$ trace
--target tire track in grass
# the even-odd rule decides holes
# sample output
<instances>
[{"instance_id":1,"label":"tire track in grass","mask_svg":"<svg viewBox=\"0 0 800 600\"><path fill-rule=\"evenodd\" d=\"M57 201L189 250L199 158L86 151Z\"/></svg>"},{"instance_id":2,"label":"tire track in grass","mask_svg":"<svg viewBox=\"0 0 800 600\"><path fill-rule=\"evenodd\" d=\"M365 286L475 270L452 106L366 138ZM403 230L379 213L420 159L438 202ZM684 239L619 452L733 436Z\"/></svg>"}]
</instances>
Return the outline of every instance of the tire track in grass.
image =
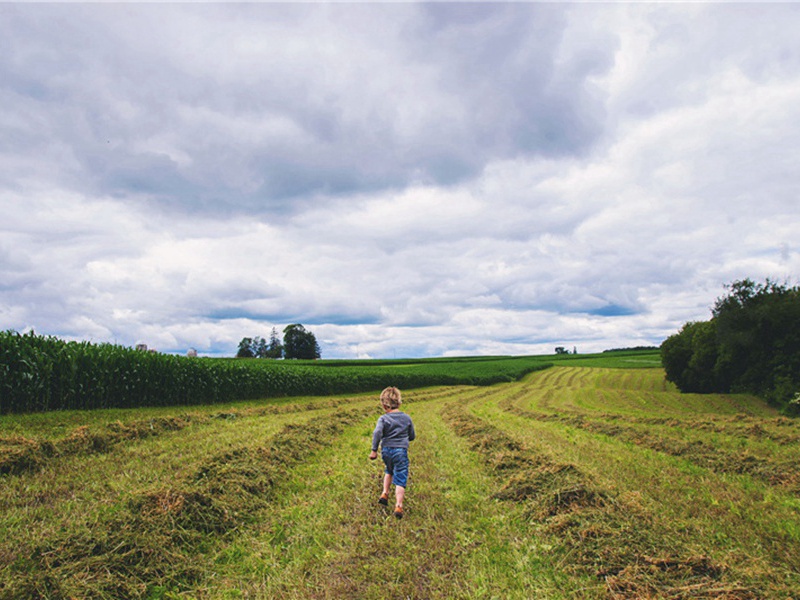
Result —
<instances>
[{"instance_id":1,"label":"tire track in grass","mask_svg":"<svg viewBox=\"0 0 800 600\"><path fill-rule=\"evenodd\" d=\"M455 542L455 532L451 525L452 509L445 500L434 474L432 429L426 427L423 415L431 412L418 405L406 409L415 421L418 437L410 448L411 465L405 517L399 521L393 518L390 511L377 504L383 475L380 460L368 462L369 434L379 411L364 424L364 429L344 442L352 452L342 459L346 466L341 476L347 480L347 486L340 490L338 506L342 509L335 520L325 526L332 528L336 548L316 565L308 583L307 597L324 599L355 598L467 598L459 589L458 572L459 547Z\"/></svg>"}]
</instances>

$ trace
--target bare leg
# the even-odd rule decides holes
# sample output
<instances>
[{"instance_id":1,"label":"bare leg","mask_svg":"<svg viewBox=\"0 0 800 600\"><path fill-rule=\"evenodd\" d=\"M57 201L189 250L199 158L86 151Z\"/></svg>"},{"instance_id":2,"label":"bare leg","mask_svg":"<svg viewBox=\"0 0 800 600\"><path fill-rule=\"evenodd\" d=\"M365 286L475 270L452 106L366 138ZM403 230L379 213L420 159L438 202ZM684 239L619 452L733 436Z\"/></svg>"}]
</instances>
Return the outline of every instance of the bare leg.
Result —
<instances>
[{"instance_id":1,"label":"bare leg","mask_svg":"<svg viewBox=\"0 0 800 600\"><path fill-rule=\"evenodd\" d=\"M399 486L395 486L396 500L396 506L402 509L405 493L405 487Z\"/></svg>"},{"instance_id":2,"label":"bare leg","mask_svg":"<svg viewBox=\"0 0 800 600\"><path fill-rule=\"evenodd\" d=\"M393 479L393 476L390 474L386 474L384 475L383 486L383 494L387 496L388 498L388 496Z\"/></svg>"}]
</instances>

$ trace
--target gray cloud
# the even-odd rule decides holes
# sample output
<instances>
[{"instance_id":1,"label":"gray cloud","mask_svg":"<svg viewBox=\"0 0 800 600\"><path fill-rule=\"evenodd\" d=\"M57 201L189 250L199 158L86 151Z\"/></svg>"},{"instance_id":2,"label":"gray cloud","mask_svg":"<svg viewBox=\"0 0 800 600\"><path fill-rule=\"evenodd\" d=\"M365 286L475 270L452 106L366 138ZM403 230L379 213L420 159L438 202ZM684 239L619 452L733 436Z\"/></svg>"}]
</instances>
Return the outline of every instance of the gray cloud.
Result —
<instances>
[{"instance_id":1,"label":"gray cloud","mask_svg":"<svg viewBox=\"0 0 800 600\"><path fill-rule=\"evenodd\" d=\"M705 318L723 283L744 277L798 277L800 124L800 59L795 39L800 14L790 5L721 5L435 4L6 5L0 29L0 327L131 344L141 340L163 350L232 354L239 340L296 321L312 326L328 357L551 352L554 345L576 345L582 351L659 342L689 319Z\"/></svg>"},{"instance_id":2,"label":"gray cloud","mask_svg":"<svg viewBox=\"0 0 800 600\"><path fill-rule=\"evenodd\" d=\"M223 205L243 210L288 210L291 199L310 194L342 195L357 191L403 188L416 181L447 185L473 177L497 157L571 154L585 151L599 133L602 105L583 90L586 76L610 68L612 42L555 62L565 18L562 8L544 5L469 6L389 5L356 7L309 5L294 7L267 4L229 10L215 5L172 7L159 5L13 6L3 32L8 59L3 64L8 106L23 126L14 153L28 154L32 176L40 178L43 153L63 184L91 193L123 194L132 191L158 197L161 201L208 210Z\"/></svg>"}]
</instances>

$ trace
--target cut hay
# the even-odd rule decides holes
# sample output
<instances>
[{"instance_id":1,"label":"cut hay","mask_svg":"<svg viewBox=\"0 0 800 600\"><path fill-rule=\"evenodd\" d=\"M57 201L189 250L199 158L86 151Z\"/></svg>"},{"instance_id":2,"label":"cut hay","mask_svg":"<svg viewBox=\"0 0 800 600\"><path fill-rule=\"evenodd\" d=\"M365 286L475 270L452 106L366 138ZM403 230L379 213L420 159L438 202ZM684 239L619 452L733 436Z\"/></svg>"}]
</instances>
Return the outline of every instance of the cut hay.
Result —
<instances>
[{"instance_id":1,"label":"cut hay","mask_svg":"<svg viewBox=\"0 0 800 600\"><path fill-rule=\"evenodd\" d=\"M366 411L347 411L313 420L302 426L289 425L276 435L269 447L244 447L225 452L208 460L193 476L168 488L161 488L142 493L122 503L104 519L90 524L79 532L57 536L32 550L30 558L20 558L8 573L16 576L0 586L0 600L82 598L136 599L146 597L155 590L183 590L195 584L202 575L192 558L209 550L252 521L267 507L274 488L292 468L332 441L344 428L364 419ZM81 439L87 434L82 430L70 437L74 440Z\"/></svg>"},{"instance_id":2,"label":"cut hay","mask_svg":"<svg viewBox=\"0 0 800 600\"><path fill-rule=\"evenodd\" d=\"M650 514L642 507L640 494L630 493L617 497L600 487L575 465L556 462L519 444L505 433L459 408L450 407L443 415L457 433L467 439L470 447L481 455L488 469L502 483L493 498L521 504L523 518L542 535L547 537L560 554L570 559L564 569L585 575L592 575L604 581L610 598L653 599L715 598L746 599L760 597L755 592L725 580L726 568L705 556L681 558L680 545L659 530ZM650 558L659 554L667 558Z\"/></svg>"}]
</instances>

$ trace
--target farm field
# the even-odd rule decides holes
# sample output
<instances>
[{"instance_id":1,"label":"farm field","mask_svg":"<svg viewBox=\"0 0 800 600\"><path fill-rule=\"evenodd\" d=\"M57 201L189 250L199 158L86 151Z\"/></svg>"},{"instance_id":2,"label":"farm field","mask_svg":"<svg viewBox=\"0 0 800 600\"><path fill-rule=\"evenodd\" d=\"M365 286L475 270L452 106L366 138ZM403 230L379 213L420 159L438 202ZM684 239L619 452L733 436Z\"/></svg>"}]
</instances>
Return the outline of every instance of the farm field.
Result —
<instances>
[{"instance_id":1,"label":"farm field","mask_svg":"<svg viewBox=\"0 0 800 600\"><path fill-rule=\"evenodd\" d=\"M793 598L800 588L800 427L753 396L681 395L664 381L663 371L646 356L558 359L552 368L527 374L521 381L479 387L459 385L403 390L403 409L413 417L419 438L411 446L411 476L404 520L398 521L376 503L382 476L381 463L367 460L372 429L380 412L376 393L298 398L196 407L134 409L5 416L0 424L0 599L33 598L376 598Z\"/></svg>"},{"instance_id":2,"label":"farm field","mask_svg":"<svg viewBox=\"0 0 800 600\"><path fill-rule=\"evenodd\" d=\"M145 352L117 345L67 341L51 336L0 330L0 415L55 411L181 406L216 405L220 403L308 395L353 394L382 388L387 378L403 389L439 385L487 385L518 380L522 375L550 366L547 356L496 356L385 360L290 360L203 358Z\"/></svg>"}]
</instances>

